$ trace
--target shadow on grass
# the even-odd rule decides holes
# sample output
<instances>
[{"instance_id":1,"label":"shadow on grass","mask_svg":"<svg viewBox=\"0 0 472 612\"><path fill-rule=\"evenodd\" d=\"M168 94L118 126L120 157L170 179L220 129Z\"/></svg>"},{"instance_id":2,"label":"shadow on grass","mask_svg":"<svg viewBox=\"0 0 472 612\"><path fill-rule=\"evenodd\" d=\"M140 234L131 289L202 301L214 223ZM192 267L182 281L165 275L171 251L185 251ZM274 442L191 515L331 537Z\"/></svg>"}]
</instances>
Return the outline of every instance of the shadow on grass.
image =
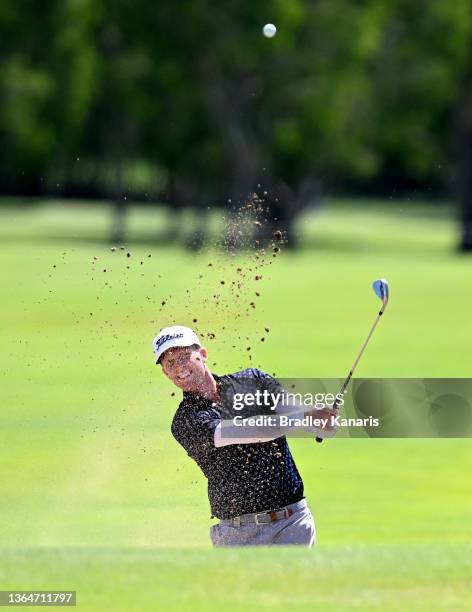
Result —
<instances>
[{"instance_id":1,"label":"shadow on grass","mask_svg":"<svg viewBox=\"0 0 472 612\"><path fill-rule=\"evenodd\" d=\"M223 246L224 236L211 227L198 226L198 219L180 216L164 205L147 205L143 210L140 203L128 206L127 237L123 242L112 240L113 218L109 202L19 198L0 198L0 240L4 243L37 244L43 242L94 245L99 247L124 246L130 247L159 248L179 247L190 252L212 249L226 250ZM412 204L406 206L401 201L396 208L391 203L360 201L350 202L341 200L332 202L326 208L330 215L329 226L326 231L318 227L315 218L300 219L296 249L284 244L283 250L319 253L369 254L378 253L418 254L446 256L458 253L456 245L437 237L437 230L446 216L447 207ZM389 231L392 218L403 221L412 220L436 220L439 225L425 227L421 224L423 232L416 240L414 232L404 235L402 231L407 225L400 223L393 231ZM378 232L371 228L361 235L363 220L355 212L373 219ZM242 254L252 249L240 249Z\"/></svg>"},{"instance_id":2,"label":"shadow on grass","mask_svg":"<svg viewBox=\"0 0 472 612\"><path fill-rule=\"evenodd\" d=\"M205 242L193 245L191 239L185 238L177 240L164 233L154 237L148 236L132 236L125 242L113 242L107 238L99 236L79 236L67 233L59 234L12 235L4 234L0 231L0 244L10 244L39 245L45 243L82 246L90 245L101 249L115 247L124 249L141 248L153 250L178 248L185 252L198 254L218 250L224 253L254 254L255 249L243 248L231 251L223 247L223 239L213 238ZM360 240L355 237L339 239L326 236L302 238L296 248L282 247L281 253L302 254L312 253L313 255L320 254L368 255L423 256L439 258L451 257L463 259L472 253L462 251L454 245L450 247L442 245L428 244L417 244L411 243L399 245L392 243L380 243L372 239Z\"/></svg>"},{"instance_id":3,"label":"shadow on grass","mask_svg":"<svg viewBox=\"0 0 472 612\"><path fill-rule=\"evenodd\" d=\"M78 244L86 244L110 247L114 246L118 247L123 246L145 246L151 248L162 246L182 246L182 243L174 239L164 235L155 237L133 237L124 242L113 242L108 238L97 236L79 236L65 233L63 234L38 234L34 235L20 234L16 235L2 234L0 229L0 240L4 243L30 243L53 242L62 243L66 242Z\"/></svg>"}]
</instances>

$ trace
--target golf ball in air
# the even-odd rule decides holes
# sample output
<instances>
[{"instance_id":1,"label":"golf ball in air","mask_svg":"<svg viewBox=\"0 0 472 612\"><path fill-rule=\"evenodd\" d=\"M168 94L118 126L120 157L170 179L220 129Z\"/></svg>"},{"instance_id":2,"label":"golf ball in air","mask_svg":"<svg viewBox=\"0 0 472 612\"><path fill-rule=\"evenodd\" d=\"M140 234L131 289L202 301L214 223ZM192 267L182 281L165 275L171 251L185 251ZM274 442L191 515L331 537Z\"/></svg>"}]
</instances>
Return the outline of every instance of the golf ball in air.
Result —
<instances>
[{"instance_id":1,"label":"golf ball in air","mask_svg":"<svg viewBox=\"0 0 472 612\"><path fill-rule=\"evenodd\" d=\"M275 25L271 23L269 23L264 25L263 30L263 35L268 38L270 38L274 37L277 31L277 29Z\"/></svg>"}]
</instances>

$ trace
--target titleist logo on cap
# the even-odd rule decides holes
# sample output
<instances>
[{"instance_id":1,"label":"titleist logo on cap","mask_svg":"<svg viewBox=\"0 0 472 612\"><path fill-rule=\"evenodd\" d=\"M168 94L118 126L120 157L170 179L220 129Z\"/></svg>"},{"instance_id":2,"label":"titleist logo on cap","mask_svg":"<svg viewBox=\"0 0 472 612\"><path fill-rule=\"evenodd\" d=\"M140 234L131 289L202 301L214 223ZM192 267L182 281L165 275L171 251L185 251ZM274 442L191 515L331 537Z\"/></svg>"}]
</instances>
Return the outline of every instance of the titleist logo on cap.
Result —
<instances>
[{"instance_id":1,"label":"titleist logo on cap","mask_svg":"<svg viewBox=\"0 0 472 612\"><path fill-rule=\"evenodd\" d=\"M177 333L170 335L168 334L159 338L156 342L155 348L156 350L160 348L162 344L163 344L168 341L171 340L178 338L183 338L185 334L181 333Z\"/></svg>"}]
</instances>

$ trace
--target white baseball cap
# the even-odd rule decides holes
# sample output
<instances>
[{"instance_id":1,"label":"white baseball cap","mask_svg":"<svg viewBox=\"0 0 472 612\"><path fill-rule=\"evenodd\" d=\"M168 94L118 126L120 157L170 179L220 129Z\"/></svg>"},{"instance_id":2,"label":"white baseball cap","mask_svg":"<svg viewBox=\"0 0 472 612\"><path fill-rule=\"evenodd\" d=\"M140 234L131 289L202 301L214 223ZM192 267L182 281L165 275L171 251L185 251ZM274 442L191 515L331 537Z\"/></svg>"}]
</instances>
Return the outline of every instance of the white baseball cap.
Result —
<instances>
[{"instance_id":1,"label":"white baseball cap","mask_svg":"<svg viewBox=\"0 0 472 612\"><path fill-rule=\"evenodd\" d=\"M156 357L156 364L158 364L162 354L170 348L177 347L187 347L195 344L201 346L198 338L194 331L188 327L176 325L178 326L164 327L154 339L153 343L153 347Z\"/></svg>"}]
</instances>

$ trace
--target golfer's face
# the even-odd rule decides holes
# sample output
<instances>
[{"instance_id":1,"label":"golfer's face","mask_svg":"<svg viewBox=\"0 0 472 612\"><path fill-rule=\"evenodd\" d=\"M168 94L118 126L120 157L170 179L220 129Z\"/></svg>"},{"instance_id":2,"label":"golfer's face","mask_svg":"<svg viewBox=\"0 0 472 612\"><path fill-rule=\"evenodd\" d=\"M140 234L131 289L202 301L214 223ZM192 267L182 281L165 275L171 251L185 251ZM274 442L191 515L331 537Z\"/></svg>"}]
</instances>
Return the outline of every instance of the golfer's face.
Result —
<instances>
[{"instance_id":1,"label":"golfer's face","mask_svg":"<svg viewBox=\"0 0 472 612\"><path fill-rule=\"evenodd\" d=\"M178 387L184 391L190 391L197 392L205 376L205 368L204 363L206 359L206 351L203 349L194 349L183 347L176 348L167 350L162 357L161 362L162 369L168 378Z\"/></svg>"}]
</instances>

